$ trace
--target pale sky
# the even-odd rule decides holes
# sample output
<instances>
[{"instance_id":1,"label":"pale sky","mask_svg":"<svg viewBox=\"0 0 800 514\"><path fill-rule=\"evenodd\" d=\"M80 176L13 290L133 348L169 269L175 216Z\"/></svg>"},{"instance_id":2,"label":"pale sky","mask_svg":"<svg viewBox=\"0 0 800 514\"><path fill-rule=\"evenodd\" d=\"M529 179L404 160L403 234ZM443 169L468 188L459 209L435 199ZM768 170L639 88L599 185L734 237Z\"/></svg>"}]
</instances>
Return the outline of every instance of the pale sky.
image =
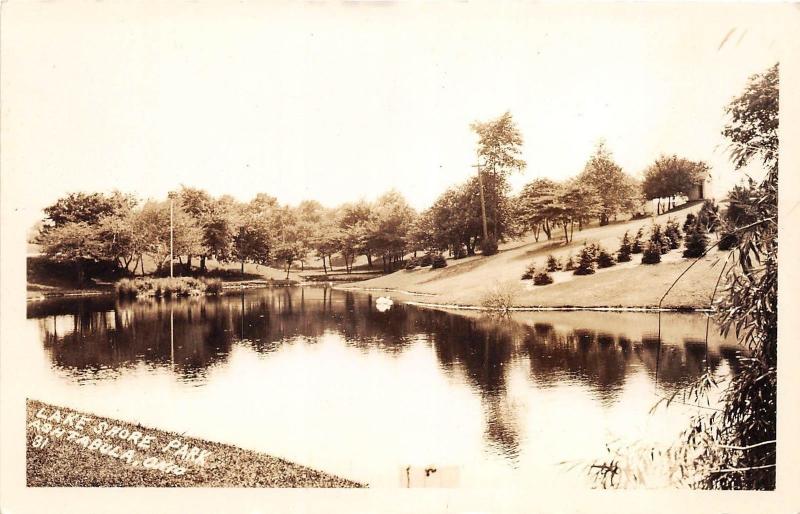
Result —
<instances>
[{"instance_id":1,"label":"pale sky","mask_svg":"<svg viewBox=\"0 0 800 514\"><path fill-rule=\"evenodd\" d=\"M626 173L638 174L662 152L710 162L718 195L736 181L721 136L724 108L743 88L749 75L765 70L781 57L782 19L798 12L788 5L545 5L529 3L476 3L404 4L382 3L294 4L231 2L13 2L3 4L2 49L2 174L19 214L30 223L41 217L41 208L70 191L109 191L115 188L143 197L163 198L168 190L184 184L247 201L258 192L270 193L286 204L314 198L329 206L361 198L372 199L392 187L400 190L418 210L429 206L442 191L474 173L476 139L468 126L472 121L491 119L510 109L522 133L528 170L511 181L516 187L537 177L566 178L579 173L599 138L603 138Z\"/></svg>"}]
</instances>

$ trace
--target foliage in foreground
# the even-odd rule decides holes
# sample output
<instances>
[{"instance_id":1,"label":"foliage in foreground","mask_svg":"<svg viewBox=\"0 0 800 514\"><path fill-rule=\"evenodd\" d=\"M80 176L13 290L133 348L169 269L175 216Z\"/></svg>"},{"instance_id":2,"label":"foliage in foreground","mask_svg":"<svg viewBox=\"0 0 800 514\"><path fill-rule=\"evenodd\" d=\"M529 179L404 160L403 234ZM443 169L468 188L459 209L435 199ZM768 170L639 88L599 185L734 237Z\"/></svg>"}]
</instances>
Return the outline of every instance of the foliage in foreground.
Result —
<instances>
[{"instance_id":1,"label":"foliage in foreground","mask_svg":"<svg viewBox=\"0 0 800 514\"><path fill-rule=\"evenodd\" d=\"M731 121L722 133L730 139L734 164L738 170L758 158L768 173L759 185L751 183L736 207L743 216L732 223L738 240L730 254L734 265L725 269L726 282L718 303L716 316L724 336L732 330L749 355L739 357L737 372L722 386L721 411L696 415L680 441L666 449L627 446L612 451L609 461L592 464L590 468L598 482L605 487L647 485L648 473L655 465L667 469L666 480L669 485L711 489L741 489L774 490L776 474L778 268L778 64L762 74L752 77L746 91L727 108ZM670 399L698 402L708 400L711 389L719 386L710 371L706 370L699 380ZM708 223L703 223L700 230L708 228Z\"/></svg>"}]
</instances>

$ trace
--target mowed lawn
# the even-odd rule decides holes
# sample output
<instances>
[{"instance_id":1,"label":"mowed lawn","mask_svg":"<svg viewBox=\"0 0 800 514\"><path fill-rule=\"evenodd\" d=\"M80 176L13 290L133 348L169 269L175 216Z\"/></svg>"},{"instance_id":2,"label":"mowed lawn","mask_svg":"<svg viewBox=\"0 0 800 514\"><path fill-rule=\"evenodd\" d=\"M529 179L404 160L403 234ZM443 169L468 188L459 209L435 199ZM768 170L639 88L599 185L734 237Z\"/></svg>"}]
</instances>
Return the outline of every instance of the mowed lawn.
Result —
<instances>
[{"instance_id":1,"label":"mowed lawn","mask_svg":"<svg viewBox=\"0 0 800 514\"><path fill-rule=\"evenodd\" d=\"M574 233L574 240L565 247L563 235L553 231L554 240L536 242L532 236L506 244L497 255L487 257L477 256L459 260L448 260L448 267L437 270L426 268L399 271L392 274L353 284L348 287L402 291L404 299L412 298L407 293L423 294L415 299L422 302L478 306L491 290L515 290L514 306L524 307L655 307L672 283L694 260L682 258L682 248L662 256L662 262L655 265L641 265L641 254L633 255L630 263L621 263L588 276L576 276L569 272L553 272L554 283L546 286L533 286L530 280L523 281L520 277L531 262L539 269L544 269L547 256L551 254L563 260L568 255L576 256L584 243L598 243L615 254L623 234L628 230L631 236L642 226L646 238L654 221L663 225L670 217L682 224L688 212L698 212L702 204L694 204L657 217L587 228ZM662 307L677 308L707 308L727 253L714 250L689 270L664 299Z\"/></svg>"}]
</instances>

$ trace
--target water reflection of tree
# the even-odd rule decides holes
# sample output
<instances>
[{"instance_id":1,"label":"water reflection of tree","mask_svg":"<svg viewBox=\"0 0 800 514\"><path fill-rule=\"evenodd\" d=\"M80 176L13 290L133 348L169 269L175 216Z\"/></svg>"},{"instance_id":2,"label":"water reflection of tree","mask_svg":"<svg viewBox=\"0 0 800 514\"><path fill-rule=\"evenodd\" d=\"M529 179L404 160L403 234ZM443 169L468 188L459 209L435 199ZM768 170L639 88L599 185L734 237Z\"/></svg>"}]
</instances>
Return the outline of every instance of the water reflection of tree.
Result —
<instances>
[{"instance_id":1,"label":"water reflection of tree","mask_svg":"<svg viewBox=\"0 0 800 514\"><path fill-rule=\"evenodd\" d=\"M501 454L515 462L519 453L521 428L518 410L507 401L506 381L508 365L515 351L515 336L519 329L519 325L502 320L482 319L472 319L436 311L424 311L426 315L422 325L432 337L437 355L442 365L452 373L459 368L480 393L486 420L485 436L490 446L497 448Z\"/></svg>"},{"instance_id":2,"label":"water reflection of tree","mask_svg":"<svg viewBox=\"0 0 800 514\"><path fill-rule=\"evenodd\" d=\"M225 362L234 344L246 345L258 352L268 353L302 338L305 344L316 344L327 333L336 335L349 347L399 356L409 345L424 341L432 346L441 368L452 377L463 378L479 395L483 406L487 443L512 459L519 452L520 415L508 400L508 370L515 361L528 359L531 377L539 387L560 384L567 378L587 385L604 402L614 402L626 379L637 370L644 369L666 387L679 386L699 375L706 365L706 347L693 341L663 341L638 334L557 327L546 323L525 324L509 319L493 319L416 308L399 304L382 313L374 307L374 297L324 288L286 288L252 291L212 298L166 301L117 302L96 298L62 301L46 301L29 307L28 316L39 320L46 348L55 364L79 376L105 369L117 369L141 364L168 367L187 380L204 375L209 367ZM709 355L707 364L713 371L725 358L736 371L736 354L723 352Z\"/></svg>"}]
</instances>

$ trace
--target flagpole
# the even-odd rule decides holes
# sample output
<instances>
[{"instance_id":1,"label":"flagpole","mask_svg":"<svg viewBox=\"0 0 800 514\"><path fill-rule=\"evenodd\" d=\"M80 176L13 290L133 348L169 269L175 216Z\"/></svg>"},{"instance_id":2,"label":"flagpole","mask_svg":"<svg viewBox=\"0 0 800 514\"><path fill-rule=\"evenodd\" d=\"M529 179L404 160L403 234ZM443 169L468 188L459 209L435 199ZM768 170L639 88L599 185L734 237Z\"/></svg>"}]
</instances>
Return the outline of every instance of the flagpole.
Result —
<instances>
[{"instance_id":1,"label":"flagpole","mask_svg":"<svg viewBox=\"0 0 800 514\"><path fill-rule=\"evenodd\" d=\"M173 244L174 240L174 230L173 223L174 225L173 216L173 206L174 200L171 194L170 196L170 278L173 278L173 272L174 250Z\"/></svg>"}]
</instances>

